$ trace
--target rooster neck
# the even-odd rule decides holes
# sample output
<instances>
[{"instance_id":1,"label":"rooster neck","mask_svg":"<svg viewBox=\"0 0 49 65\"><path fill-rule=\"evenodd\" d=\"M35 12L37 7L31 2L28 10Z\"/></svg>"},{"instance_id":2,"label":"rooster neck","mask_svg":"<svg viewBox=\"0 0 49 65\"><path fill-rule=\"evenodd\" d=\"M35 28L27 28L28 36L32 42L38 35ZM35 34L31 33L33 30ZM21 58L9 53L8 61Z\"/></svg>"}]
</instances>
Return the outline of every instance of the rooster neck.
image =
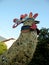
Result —
<instances>
[{"instance_id":1,"label":"rooster neck","mask_svg":"<svg viewBox=\"0 0 49 65\"><path fill-rule=\"evenodd\" d=\"M23 41L24 42L28 42L29 44L31 40L32 42L36 43L37 41L37 32L35 31L29 31L31 32L22 33L21 31L20 38L20 42L22 42Z\"/></svg>"}]
</instances>

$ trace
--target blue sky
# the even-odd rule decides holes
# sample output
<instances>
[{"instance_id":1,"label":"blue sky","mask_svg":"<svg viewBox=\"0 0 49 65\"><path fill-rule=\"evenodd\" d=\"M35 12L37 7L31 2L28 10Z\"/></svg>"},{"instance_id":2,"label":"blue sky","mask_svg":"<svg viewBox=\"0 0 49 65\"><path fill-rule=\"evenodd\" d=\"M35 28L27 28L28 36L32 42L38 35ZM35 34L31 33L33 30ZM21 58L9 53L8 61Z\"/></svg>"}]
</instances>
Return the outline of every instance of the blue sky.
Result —
<instances>
[{"instance_id":1,"label":"blue sky","mask_svg":"<svg viewBox=\"0 0 49 65\"><path fill-rule=\"evenodd\" d=\"M18 28L13 29L12 26L14 24L13 21L14 18L18 18L19 19L21 14L25 14L25 13L29 14L29 12L33 12L33 14L38 13L39 14L37 18L35 18L41 22L37 25L39 29L43 27L49 28L49 0L0 0L0 36L2 36L6 38L12 38L10 37L18 38L19 37L22 24L17 27Z\"/></svg>"}]
</instances>

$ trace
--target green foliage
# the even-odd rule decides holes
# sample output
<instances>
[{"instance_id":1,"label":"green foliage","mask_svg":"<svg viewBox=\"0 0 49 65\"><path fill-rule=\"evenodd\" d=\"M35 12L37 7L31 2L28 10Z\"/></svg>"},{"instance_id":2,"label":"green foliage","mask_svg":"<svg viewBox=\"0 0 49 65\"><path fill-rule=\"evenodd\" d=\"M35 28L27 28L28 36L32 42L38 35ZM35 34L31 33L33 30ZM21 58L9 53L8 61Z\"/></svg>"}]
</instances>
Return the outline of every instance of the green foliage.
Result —
<instances>
[{"instance_id":1,"label":"green foliage","mask_svg":"<svg viewBox=\"0 0 49 65\"><path fill-rule=\"evenodd\" d=\"M5 43L4 42L0 42L0 55L4 53L7 49L7 47Z\"/></svg>"},{"instance_id":2,"label":"green foliage","mask_svg":"<svg viewBox=\"0 0 49 65\"><path fill-rule=\"evenodd\" d=\"M38 43L36 50L34 54L34 56L29 64L30 65L49 65L49 29L43 28L40 30L40 33L38 39L39 40Z\"/></svg>"},{"instance_id":3,"label":"green foliage","mask_svg":"<svg viewBox=\"0 0 49 65\"><path fill-rule=\"evenodd\" d=\"M38 36L39 43L43 43L41 44L46 43L44 44L49 43L48 39L49 41L49 29L43 28L40 30L39 38Z\"/></svg>"}]
</instances>

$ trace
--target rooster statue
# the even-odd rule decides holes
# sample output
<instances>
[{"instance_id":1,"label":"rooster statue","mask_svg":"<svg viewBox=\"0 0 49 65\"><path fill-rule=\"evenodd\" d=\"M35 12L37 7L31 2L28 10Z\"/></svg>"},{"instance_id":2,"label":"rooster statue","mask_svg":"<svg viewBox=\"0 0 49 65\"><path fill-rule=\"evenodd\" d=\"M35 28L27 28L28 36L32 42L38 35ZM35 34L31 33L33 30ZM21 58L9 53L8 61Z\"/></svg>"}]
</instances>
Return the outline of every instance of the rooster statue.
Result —
<instances>
[{"instance_id":1,"label":"rooster statue","mask_svg":"<svg viewBox=\"0 0 49 65\"><path fill-rule=\"evenodd\" d=\"M32 58L36 49L37 43L37 35L38 35L40 31L38 30L37 25L39 22L40 21L35 20L38 15L38 13L35 13L34 16L32 12L30 12L29 15L25 14L22 15L21 14L20 19L15 18L13 21L14 23L13 28L15 28L22 23L23 23L23 26L21 28L21 32L19 38L15 41L11 47L12 48L8 48L10 49L8 50L3 54L0 56L0 65L28 65Z\"/></svg>"}]
</instances>

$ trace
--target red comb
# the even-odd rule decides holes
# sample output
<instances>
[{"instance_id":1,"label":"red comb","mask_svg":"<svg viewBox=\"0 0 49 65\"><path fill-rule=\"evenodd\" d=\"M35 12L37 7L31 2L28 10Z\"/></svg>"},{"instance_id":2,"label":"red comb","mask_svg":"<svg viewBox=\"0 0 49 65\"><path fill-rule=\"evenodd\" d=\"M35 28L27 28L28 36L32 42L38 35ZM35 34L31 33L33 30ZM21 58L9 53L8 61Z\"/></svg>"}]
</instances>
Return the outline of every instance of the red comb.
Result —
<instances>
[{"instance_id":1,"label":"red comb","mask_svg":"<svg viewBox=\"0 0 49 65\"><path fill-rule=\"evenodd\" d=\"M26 14L24 14L24 17L29 16Z\"/></svg>"},{"instance_id":2,"label":"red comb","mask_svg":"<svg viewBox=\"0 0 49 65\"><path fill-rule=\"evenodd\" d=\"M27 15L28 14L24 14L23 18L25 18Z\"/></svg>"},{"instance_id":3,"label":"red comb","mask_svg":"<svg viewBox=\"0 0 49 65\"><path fill-rule=\"evenodd\" d=\"M12 28L14 28L18 26L17 24L14 24Z\"/></svg>"},{"instance_id":4,"label":"red comb","mask_svg":"<svg viewBox=\"0 0 49 65\"><path fill-rule=\"evenodd\" d=\"M29 13L32 14L32 12Z\"/></svg>"},{"instance_id":5,"label":"red comb","mask_svg":"<svg viewBox=\"0 0 49 65\"><path fill-rule=\"evenodd\" d=\"M34 14L33 18L34 17L35 19L38 15L38 14L39 13Z\"/></svg>"},{"instance_id":6,"label":"red comb","mask_svg":"<svg viewBox=\"0 0 49 65\"><path fill-rule=\"evenodd\" d=\"M12 20L14 21L12 22L15 22L19 19L16 18Z\"/></svg>"},{"instance_id":7,"label":"red comb","mask_svg":"<svg viewBox=\"0 0 49 65\"><path fill-rule=\"evenodd\" d=\"M24 17L24 15L22 15L19 17L23 19Z\"/></svg>"},{"instance_id":8,"label":"red comb","mask_svg":"<svg viewBox=\"0 0 49 65\"><path fill-rule=\"evenodd\" d=\"M32 18L33 17L33 13L31 11L29 14L29 18Z\"/></svg>"}]
</instances>

